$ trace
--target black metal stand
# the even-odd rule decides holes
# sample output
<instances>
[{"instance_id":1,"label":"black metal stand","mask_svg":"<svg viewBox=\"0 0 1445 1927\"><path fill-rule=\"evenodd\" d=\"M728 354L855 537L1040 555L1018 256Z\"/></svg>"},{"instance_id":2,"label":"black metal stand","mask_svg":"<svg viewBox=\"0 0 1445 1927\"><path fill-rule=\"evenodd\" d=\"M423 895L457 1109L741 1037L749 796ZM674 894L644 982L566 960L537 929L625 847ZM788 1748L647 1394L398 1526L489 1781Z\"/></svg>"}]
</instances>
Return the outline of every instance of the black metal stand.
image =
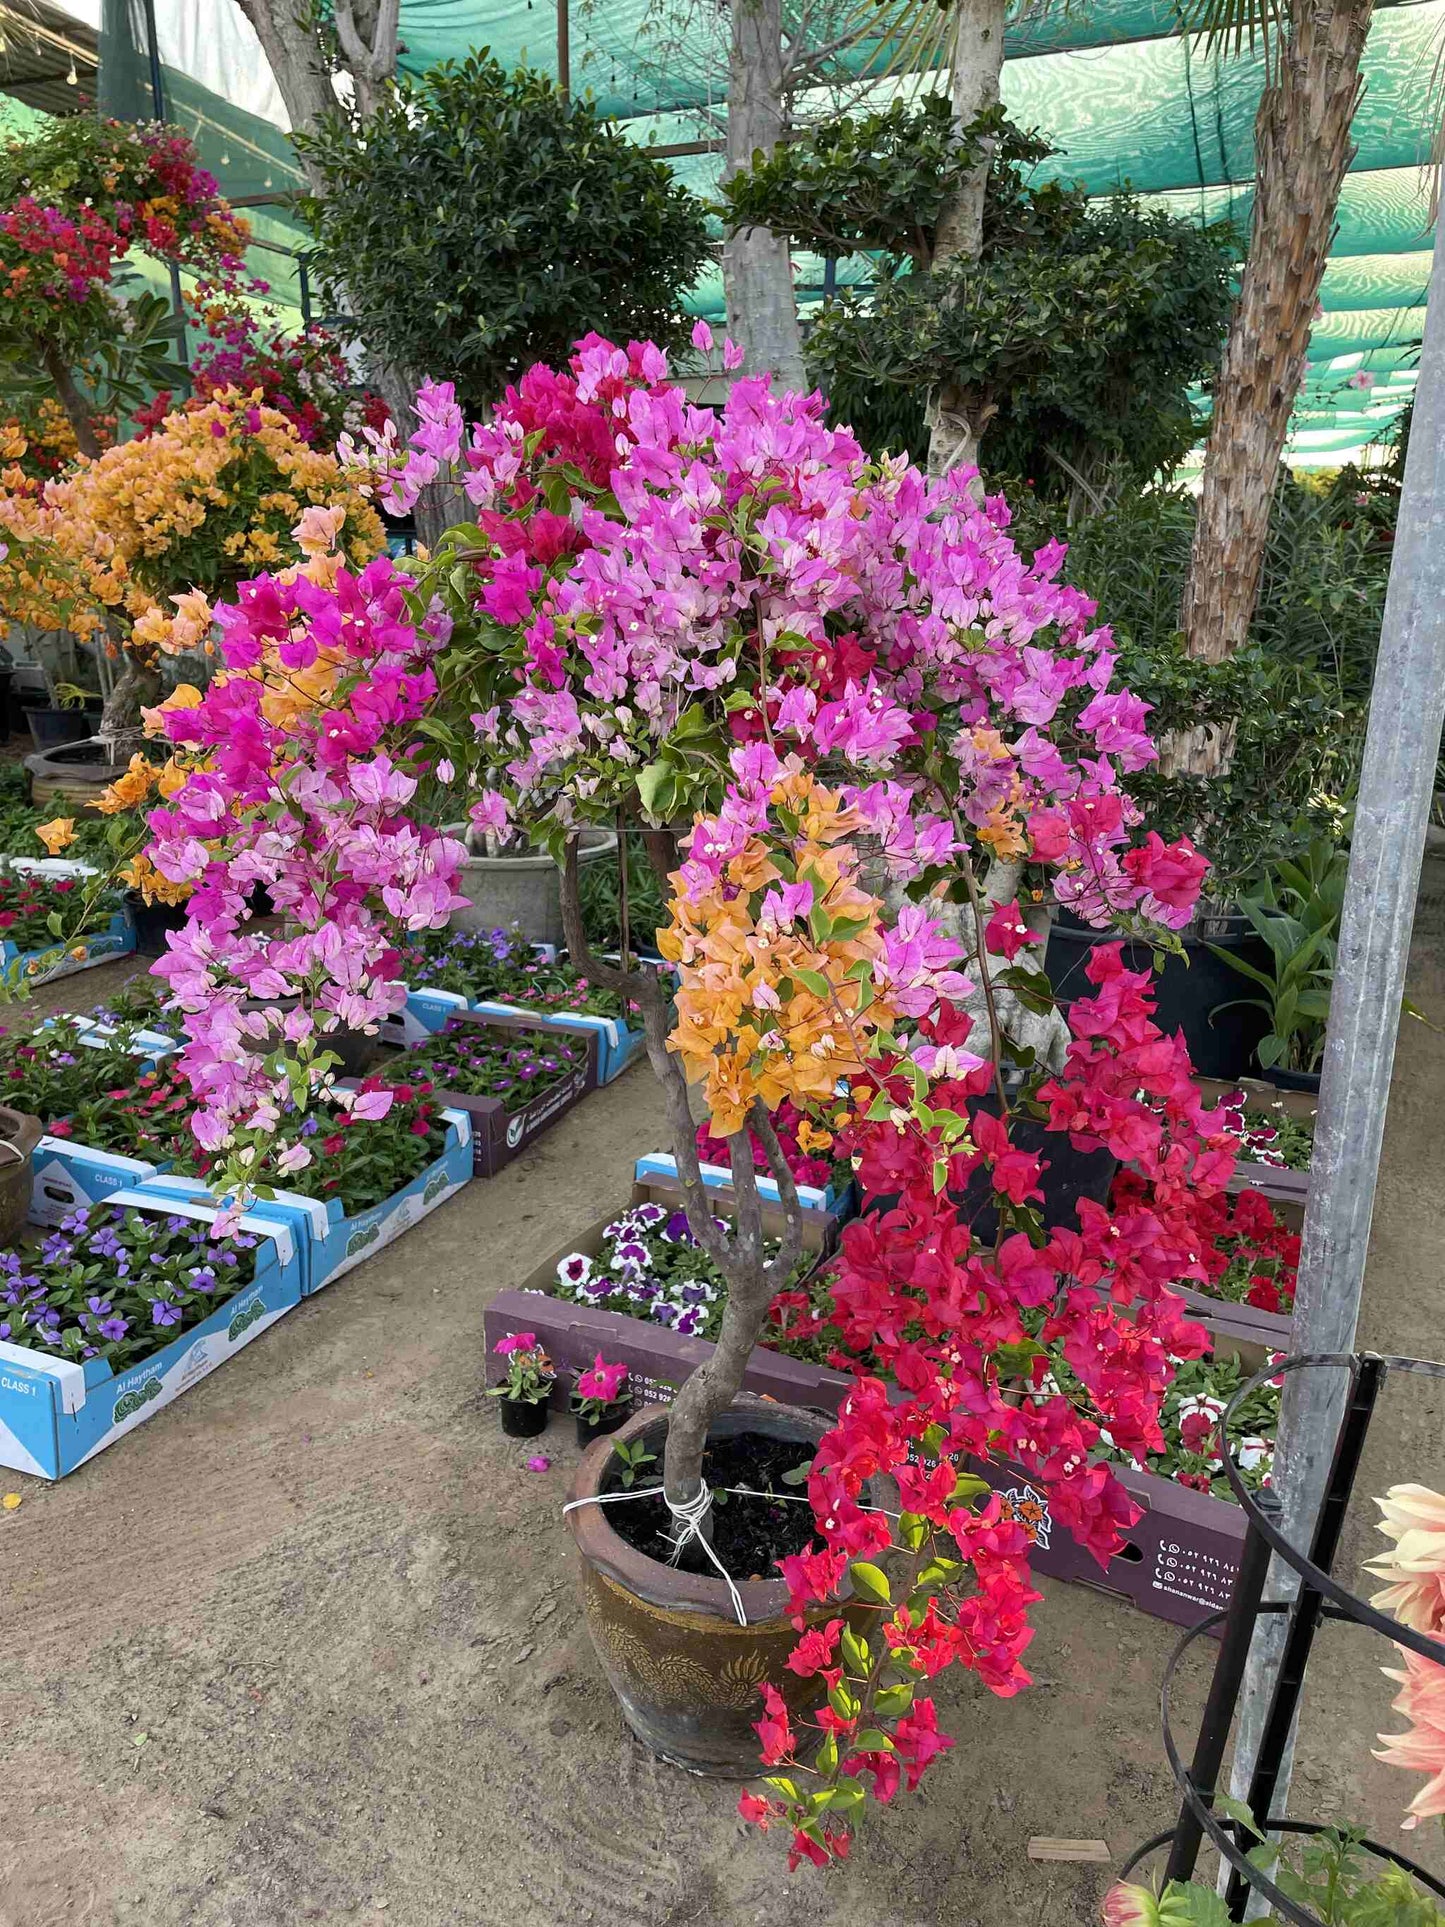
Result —
<instances>
[{"instance_id":1,"label":"black metal stand","mask_svg":"<svg viewBox=\"0 0 1445 1927\"><path fill-rule=\"evenodd\" d=\"M1167 1879L1190 1880L1203 1842L1207 1837L1231 1869L1226 1902L1230 1920L1242 1921L1252 1889L1269 1902L1280 1919L1301 1927L1324 1927L1318 1916L1288 1898L1247 1856L1246 1829L1213 1813L1219 1775L1255 1629L1263 1614L1287 1617L1284 1647L1246 1803L1261 1833L1316 1833L1328 1830L1316 1823L1291 1821L1271 1813L1316 1633L1324 1620L1359 1625L1440 1664L1445 1664L1445 1641L1408 1628L1357 1598L1331 1576L1341 1529L1379 1392L1390 1373L1445 1378L1445 1364L1414 1359L1345 1353L1300 1355L1263 1370L1237 1392L1219 1423L1226 1476L1245 1514L1248 1530L1236 1586L1227 1612L1213 1614L1179 1640L1166 1668L1161 1696L1164 1747L1183 1799L1176 1827L1140 1846L1123 1871L1126 1878L1150 1852L1168 1844ZM1228 1446L1228 1430L1235 1406L1281 1372L1325 1368L1349 1371L1350 1392L1307 1556L1288 1544L1281 1534L1279 1500L1267 1490L1249 1493ZM1224 1623L1215 1669L1191 1761L1186 1767L1172 1734L1171 1693L1179 1662L1195 1640ZM1272 1555L1278 1555L1300 1578L1299 1590L1290 1601L1264 1602L1262 1595ZM1445 1898L1445 1884L1390 1847L1364 1839L1363 1848L1401 1867L1437 1896Z\"/></svg>"}]
</instances>

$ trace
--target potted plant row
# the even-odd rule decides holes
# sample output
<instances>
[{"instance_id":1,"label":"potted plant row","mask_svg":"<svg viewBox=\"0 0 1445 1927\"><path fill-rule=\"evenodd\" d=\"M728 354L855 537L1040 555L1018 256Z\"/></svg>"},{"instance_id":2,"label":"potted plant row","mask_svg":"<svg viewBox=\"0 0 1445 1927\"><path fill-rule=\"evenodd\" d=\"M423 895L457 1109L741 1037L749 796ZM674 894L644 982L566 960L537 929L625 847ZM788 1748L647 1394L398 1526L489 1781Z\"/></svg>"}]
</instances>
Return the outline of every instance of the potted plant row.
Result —
<instances>
[{"instance_id":1,"label":"potted plant row","mask_svg":"<svg viewBox=\"0 0 1445 1927\"><path fill-rule=\"evenodd\" d=\"M409 992L401 1018L382 1032L390 1040L410 1043L441 1028L463 1009L525 1016L535 1023L575 1028L580 1023L598 1034L598 1083L606 1084L616 1077L641 1047L643 1034L634 1005L558 958L551 946L533 946L517 930L450 930L421 933L402 954L401 968Z\"/></svg>"},{"instance_id":2,"label":"potted plant row","mask_svg":"<svg viewBox=\"0 0 1445 1927\"><path fill-rule=\"evenodd\" d=\"M789 1100L784 1100L772 1118L780 1150L792 1175L800 1204L807 1209L827 1211L841 1223L852 1214L855 1203L850 1162L836 1154L834 1133L810 1118ZM708 1186L730 1186L733 1179L730 1142L714 1133L706 1121L697 1127L696 1144L701 1180ZM656 1177L675 1183L678 1165L672 1153L659 1151L638 1158L633 1176L641 1182ZM757 1179L760 1197L779 1202L777 1181L761 1174ZM753 1151L755 1167L766 1163L763 1146L754 1134Z\"/></svg>"},{"instance_id":3,"label":"potted plant row","mask_svg":"<svg viewBox=\"0 0 1445 1927\"><path fill-rule=\"evenodd\" d=\"M502 1364L502 1377L489 1388L489 1395L498 1398L502 1432L511 1437L536 1437L546 1430L550 1401L560 1382L555 1367L533 1332L505 1333L491 1348ZM597 1438L614 1432L631 1416L636 1404L626 1364L607 1361L599 1350L590 1365L576 1373L569 1402L579 1446L586 1447Z\"/></svg>"},{"instance_id":4,"label":"potted plant row","mask_svg":"<svg viewBox=\"0 0 1445 1927\"><path fill-rule=\"evenodd\" d=\"M484 1310L484 1337L492 1376L499 1375L497 1344L529 1330L564 1377L553 1386L559 1404L566 1375L583 1371L599 1351L625 1364L637 1404L664 1402L713 1351L725 1305L725 1284L690 1227L680 1187L663 1179L635 1180L629 1202L621 1211L598 1219L531 1272L519 1287L498 1293ZM848 1387L847 1376L825 1364L831 1346L818 1336L820 1322L809 1315L809 1290L837 1236L837 1222L825 1213L809 1212L802 1231L802 1251L793 1276L774 1298L770 1316L743 1378L747 1392L822 1410L835 1410ZM766 1254L775 1256L783 1226L780 1208L763 1201L762 1218ZM737 1199L730 1187L714 1186L709 1192L719 1224L736 1220Z\"/></svg>"},{"instance_id":5,"label":"potted plant row","mask_svg":"<svg viewBox=\"0 0 1445 1927\"><path fill-rule=\"evenodd\" d=\"M302 1253L304 1291L312 1293L381 1248L455 1192L471 1175L471 1117L440 1104L428 1085L418 1083L403 1097L370 1079L354 1090L340 1089L327 1109L296 1120L278 1149L273 1196L257 1201L256 1210L290 1224ZM69 1051L30 1061L32 1100L45 1106L46 1131L33 1152L32 1221L53 1225L75 1210L137 1185L175 1197L210 1198L211 1157L197 1143L189 1126L195 1102L187 1081L163 1059L139 1069L134 1048L113 1042L107 1047ZM58 1117L49 1107L66 1105Z\"/></svg>"},{"instance_id":6,"label":"potted plant row","mask_svg":"<svg viewBox=\"0 0 1445 1927\"><path fill-rule=\"evenodd\" d=\"M162 1199L138 1189L117 1191L105 1205L72 1213L36 1245L0 1252L0 1466L56 1480L145 1421L293 1308L303 1296L301 1258L289 1227L253 1211L218 1229L218 1210L209 1202Z\"/></svg>"}]
</instances>

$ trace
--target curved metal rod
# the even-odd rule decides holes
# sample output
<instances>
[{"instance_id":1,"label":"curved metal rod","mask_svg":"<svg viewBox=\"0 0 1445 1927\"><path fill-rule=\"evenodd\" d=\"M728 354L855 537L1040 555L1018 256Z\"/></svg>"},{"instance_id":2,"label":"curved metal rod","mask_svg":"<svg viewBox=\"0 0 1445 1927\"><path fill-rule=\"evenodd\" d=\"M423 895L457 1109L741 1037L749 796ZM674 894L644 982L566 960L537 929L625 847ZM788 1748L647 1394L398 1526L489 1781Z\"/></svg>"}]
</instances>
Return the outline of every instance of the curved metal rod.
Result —
<instances>
[{"instance_id":1,"label":"curved metal rod","mask_svg":"<svg viewBox=\"0 0 1445 1927\"><path fill-rule=\"evenodd\" d=\"M1445 1641L1416 1631L1361 1600L1289 1543L1256 1503L1246 1487L1230 1448L1228 1430L1235 1408L1253 1392L1286 1372L1325 1366L1349 1370L1352 1380L1359 1367L1359 1355L1352 1353L1302 1354L1265 1367L1239 1388L1227 1404L1219 1420L1220 1450L1226 1476L1250 1525L1264 1538L1271 1550L1304 1579L1311 1589L1336 1603L1349 1619L1436 1663L1445 1665ZM1382 1357L1380 1361L1388 1371L1398 1370L1445 1379L1445 1364L1406 1358Z\"/></svg>"},{"instance_id":2,"label":"curved metal rod","mask_svg":"<svg viewBox=\"0 0 1445 1927\"><path fill-rule=\"evenodd\" d=\"M1175 1648L1165 1668L1161 1692L1162 1731L1166 1755L1185 1803L1225 1862L1247 1880L1293 1927L1328 1927L1316 1914L1302 1910L1253 1863L1216 1818L1211 1805L1200 1796L1178 1751L1172 1732L1170 1694L1177 1665L1193 1642L1226 1616L1224 1612L1216 1612L1186 1632ZM1283 1602L1278 1602L1276 1610L1284 1610ZM1270 1610L1266 1603L1260 1610Z\"/></svg>"},{"instance_id":3,"label":"curved metal rod","mask_svg":"<svg viewBox=\"0 0 1445 1927\"><path fill-rule=\"evenodd\" d=\"M1445 1881L1440 1880L1407 1856L1367 1836L1357 1836L1359 1846L1374 1856L1390 1862L1417 1879L1438 1896L1445 1897ZM1120 1870L1119 1881L1127 1881L1142 1861L1173 1841L1175 1829L1170 1828L1152 1837L1137 1848ZM1265 1824L1265 1832L1316 1835L1336 1830L1321 1823L1272 1817Z\"/></svg>"}]
</instances>

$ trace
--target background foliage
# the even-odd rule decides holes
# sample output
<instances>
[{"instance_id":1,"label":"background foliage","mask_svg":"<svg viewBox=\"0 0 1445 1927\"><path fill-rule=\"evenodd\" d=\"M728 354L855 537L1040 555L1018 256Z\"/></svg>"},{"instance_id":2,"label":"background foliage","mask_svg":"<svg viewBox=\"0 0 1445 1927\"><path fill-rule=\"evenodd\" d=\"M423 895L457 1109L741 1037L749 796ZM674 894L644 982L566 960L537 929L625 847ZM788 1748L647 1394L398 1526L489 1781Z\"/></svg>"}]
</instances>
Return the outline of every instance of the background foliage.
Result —
<instances>
[{"instance_id":1,"label":"background foliage","mask_svg":"<svg viewBox=\"0 0 1445 1927\"><path fill-rule=\"evenodd\" d=\"M1240 238L1226 226L1205 227L1150 209L1125 192L1092 207L1078 184L1030 181L1030 171L1054 150L994 112L954 138L945 101L932 100L817 130L736 179L724 192L729 222L768 224L823 252L878 251L878 282L867 298L847 292L823 309L805 344L810 376L830 396L835 420L849 422L867 447L925 452L927 393L944 378L964 388L982 430L981 459L989 475L1027 477L1041 498L1061 501L1087 482L1144 481L1175 468L1201 432L1186 391L1213 372L1223 341ZM932 265L937 219L955 181L974 161L985 133L998 141L988 181L982 259Z\"/></svg>"},{"instance_id":2,"label":"background foliage","mask_svg":"<svg viewBox=\"0 0 1445 1927\"><path fill-rule=\"evenodd\" d=\"M604 123L590 102L563 97L549 78L525 68L509 74L484 51L401 83L359 135L342 110L315 135L296 140L323 170L326 193L303 208L317 242L317 269L330 301L350 315L370 348L402 366L452 379L463 408L479 413L532 360L563 364L573 342L593 329L619 340L650 337L667 346L683 339L679 302L708 255L704 205L677 183L668 168Z\"/></svg>"}]
</instances>

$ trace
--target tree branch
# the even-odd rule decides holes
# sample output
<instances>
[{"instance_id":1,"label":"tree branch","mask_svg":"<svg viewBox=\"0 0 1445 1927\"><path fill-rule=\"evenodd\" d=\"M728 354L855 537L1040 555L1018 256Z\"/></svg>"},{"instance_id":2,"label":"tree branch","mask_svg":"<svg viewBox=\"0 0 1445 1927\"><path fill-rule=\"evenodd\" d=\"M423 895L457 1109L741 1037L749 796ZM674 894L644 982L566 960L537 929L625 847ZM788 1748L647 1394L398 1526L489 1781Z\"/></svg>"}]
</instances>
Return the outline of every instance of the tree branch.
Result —
<instances>
[{"instance_id":1,"label":"tree branch","mask_svg":"<svg viewBox=\"0 0 1445 1927\"><path fill-rule=\"evenodd\" d=\"M769 1113L760 1098L755 1098L751 1110L752 1127L763 1144L767 1159L778 1187L785 1223L780 1248L766 1271L770 1300L786 1283L803 1249L803 1217L794 1176L783 1153Z\"/></svg>"}]
</instances>

